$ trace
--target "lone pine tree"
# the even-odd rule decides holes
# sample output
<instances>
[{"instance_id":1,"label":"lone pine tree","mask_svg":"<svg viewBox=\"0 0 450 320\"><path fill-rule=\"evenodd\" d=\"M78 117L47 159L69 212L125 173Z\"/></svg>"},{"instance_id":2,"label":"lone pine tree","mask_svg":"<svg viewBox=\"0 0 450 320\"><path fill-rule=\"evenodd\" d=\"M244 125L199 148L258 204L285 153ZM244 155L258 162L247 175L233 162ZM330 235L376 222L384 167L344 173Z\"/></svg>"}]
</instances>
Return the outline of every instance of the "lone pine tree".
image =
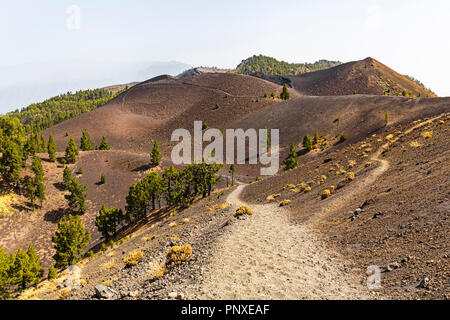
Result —
<instances>
[{"instance_id":1,"label":"lone pine tree","mask_svg":"<svg viewBox=\"0 0 450 320\"><path fill-rule=\"evenodd\" d=\"M80 149L83 151L89 151L94 149L89 135L86 129L84 129L82 133L82 136L80 142Z\"/></svg>"},{"instance_id":2,"label":"lone pine tree","mask_svg":"<svg viewBox=\"0 0 450 320\"><path fill-rule=\"evenodd\" d=\"M319 143L320 139L319 133L317 129L315 132L315 133L312 143L314 144L312 145L317 145Z\"/></svg>"},{"instance_id":3,"label":"lone pine tree","mask_svg":"<svg viewBox=\"0 0 450 320\"><path fill-rule=\"evenodd\" d=\"M99 150L110 150L110 147L108 142L105 136L102 136L102 140L100 144L97 148Z\"/></svg>"},{"instance_id":4,"label":"lone pine tree","mask_svg":"<svg viewBox=\"0 0 450 320\"><path fill-rule=\"evenodd\" d=\"M155 140L154 143L153 149L151 153L151 164L155 166L158 166L161 162L162 157L161 153L159 149L159 144L157 140Z\"/></svg>"},{"instance_id":5,"label":"lone pine tree","mask_svg":"<svg viewBox=\"0 0 450 320\"><path fill-rule=\"evenodd\" d=\"M74 139L71 136L70 139L65 151L65 156L67 163L75 163L76 161L76 156L79 155L79 152Z\"/></svg>"},{"instance_id":6,"label":"lone pine tree","mask_svg":"<svg viewBox=\"0 0 450 320\"><path fill-rule=\"evenodd\" d=\"M312 150L313 148L313 146L311 138L308 133L304 137L303 142L303 146L308 152Z\"/></svg>"},{"instance_id":7,"label":"lone pine tree","mask_svg":"<svg viewBox=\"0 0 450 320\"><path fill-rule=\"evenodd\" d=\"M56 157L57 147L56 145L53 137L51 133L49 136L49 140L47 145L47 149L49 157L50 162L54 162L56 161Z\"/></svg>"},{"instance_id":8,"label":"lone pine tree","mask_svg":"<svg viewBox=\"0 0 450 320\"><path fill-rule=\"evenodd\" d=\"M290 94L287 88L286 84L283 85L282 93L280 94L280 98L283 100L289 100L290 98Z\"/></svg>"},{"instance_id":9,"label":"lone pine tree","mask_svg":"<svg viewBox=\"0 0 450 320\"><path fill-rule=\"evenodd\" d=\"M82 185L76 177L72 177L69 182L67 187L70 193L70 194L64 196L68 203L70 209L74 212L79 214L83 214L86 210L86 201L85 201L87 194L87 186Z\"/></svg>"},{"instance_id":10,"label":"lone pine tree","mask_svg":"<svg viewBox=\"0 0 450 320\"><path fill-rule=\"evenodd\" d=\"M296 152L295 147L293 143L291 143L290 148L290 150L287 158L284 160L285 170L290 170L296 168L298 165L299 160Z\"/></svg>"},{"instance_id":11,"label":"lone pine tree","mask_svg":"<svg viewBox=\"0 0 450 320\"><path fill-rule=\"evenodd\" d=\"M80 217L76 215L69 215L63 217L59 222L54 236L52 237L52 241L55 245L56 253L53 257L56 262L55 267L65 267L74 264L80 260L84 253L84 249L88 246L90 239L90 234L89 230L85 230Z\"/></svg>"}]
</instances>

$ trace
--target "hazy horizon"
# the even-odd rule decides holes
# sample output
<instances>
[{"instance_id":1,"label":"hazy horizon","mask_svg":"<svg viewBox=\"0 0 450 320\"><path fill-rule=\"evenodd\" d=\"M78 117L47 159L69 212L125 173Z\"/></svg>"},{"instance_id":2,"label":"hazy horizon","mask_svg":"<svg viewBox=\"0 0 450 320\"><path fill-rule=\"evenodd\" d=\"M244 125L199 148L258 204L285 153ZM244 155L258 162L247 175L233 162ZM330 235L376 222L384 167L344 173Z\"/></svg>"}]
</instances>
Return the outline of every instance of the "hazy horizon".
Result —
<instances>
[{"instance_id":1,"label":"hazy horizon","mask_svg":"<svg viewBox=\"0 0 450 320\"><path fill-rule=\"evenodd\" d=\"M450 7L447 1L396 1L376 0L365 3L353 0L341 1L285 1L279 4L267 1L251 1L241 2L232 0L225 3L218 3L207 1L174 1L163 3L156 1L131 1L126 4L116 1L63 1L49 0L44 3L26 0L5 3L0 14L0 34L4 40L3 47L9 49L0 51L0 95L6 95L5 90L13 85L17 86L34 85L38 88L46 85L48 76L51 72L28 70L16 71L16 67L47 65L49 70L58 69L61 63L70 64L74 61L81 61L87 64L134 65L149 61L158 62L175 62L191 66L204 66L224 68L235 68L243 59L260 54L289 62L314 62L321 59L336 60L343 62L358 60L371 56L402 74L407 74L421 81L440 96L450 96L450 89L446 82L450 67L446 62L450 46L442 37L443 31L450 30L450 22L447 17ZM0 114L23 106L8 102L11 106L0 105ZM57 72L52 82L69 82L73 74L60 78ZM80 82L100 74L87 71ZM113 78L120 82L140 80L124 78Z\"/></svg>"}]
</instances>

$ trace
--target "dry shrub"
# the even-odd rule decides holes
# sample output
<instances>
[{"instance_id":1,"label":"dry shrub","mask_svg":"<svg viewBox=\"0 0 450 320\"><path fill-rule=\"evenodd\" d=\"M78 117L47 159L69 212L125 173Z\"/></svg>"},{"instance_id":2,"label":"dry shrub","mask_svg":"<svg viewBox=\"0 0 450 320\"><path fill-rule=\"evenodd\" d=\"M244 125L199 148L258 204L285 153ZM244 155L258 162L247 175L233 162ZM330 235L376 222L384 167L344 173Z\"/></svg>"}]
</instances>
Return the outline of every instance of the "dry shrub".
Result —
<instances>
[{"instance_id":1,"label":"dry shrub","mask_svg":"<svg viewBox=\"0 0 450 320\"><path fill-rule=\"evenodd\" d=\"M189 223L190 221L190 219L189 218L185 218L181 221L184 223Z\"/></svg>"},{"instance_id":2,"label":"dry shrub","mask_svg":"<svg viewBox=\"0 0 450 320\"><path fill-rule=\"evenodd\" d=\"M254 211L248 207L246 206L242 206L238 208L235 213L235 216L240 216L245 214L249 215L253 215L254 213Z\"/></svg>"},{"instance_id":3,"label":"dry shrub","mask_svg":"<svg viewBox=\"0 0 450 320\"><path fill-rule=\"evenodd\" d=\"M169 227L175 227L177 225L176 222L173 222L169 224Z\"/></svg>"},{"instance_id":4,"label":"dry shrub","mask_svg":"<svg viewBox=\"0 0 450 320\"><path fill-rule=\"evenodd\" d=\"M166 255L166 260L165 264L168 268L176 266L181 264L186 261L191 257L192 253L192 248L190 244L186 244L183 246L174 246L170 248Z\"/></svg>"},{"instance_id":5,"label":"dry shrub","mask_svg":"<svg viewBox=\"0 0 450 320\"><path fill-rule=\"evenodd\" d=\"M271 201L273 201L277 198L281 196L281 194L273 194L275 195L271 195L266 198L266 200Z\"/></svg>"},{"instance_id":6,"label":"dry shrub","mask_svg":"<svg viewBox=\"0 0 450 320\"><path fill-rule=\"evenodd\" d=\"M101 269L104 270L108 270L112 268L116 265L116 263L114 259L112 259L107 262L101 265Z\"/></svg>"},{"instance_id":7,"label":"dry shrub","mask_svg":"<svg viewBox=\"0 0 450 320\"><path fill-rule=\"evenodd\" d=\"M280 202L280 207L286 206L290 204L291 202L291 200L284 200Z\"/></svg>"},{"instance_id":8,"label":"dry shrub","mask_svg":"<svg viewBox=\"0 0 450 320\"><path fill-rule=\"evenodd\" d=\"M305 182L301 182L298 186L299 187L301 191L305 191L305 190L308 186Z\"/></svg>"},{"instance_id":9,"label":"dry shrub","mask_svg":"<svg viewBox=\"0 0 450 320\"><path fill-rule=\"evenodd\" d=\"M348 180L353 181L355 178L355 174L352 172L348 172L347 175Z\"/></svg>"},{"instance_id":10,"label":"dry shrub","mask_svg":"<svg viewBox=\"0 0 450 320\"><path fill-rule=\"evenodd\" d=\"M421 146L419 142L417 141L412 141L411 143L410 141L410 146L414 148L417 148Z\"/></svg>"},{"instance_id":11,"label":"dry shrub","mask_svg":"<svg viewBox=\"0 0 450 320\"><path fill-rule=\"evenodd\" d=\"M152 269L151 276L151 280L157 280L164 276L168 271L167 267L163 264L161 265L153 270Z\"/></svg>"},{"instance_id":12,"label":"dry shrub","mask_svg":"<svg viewBox=\"0 0 450 320\"><path fill-rule=\"evenodd\" d=\"M336 187L333 185L331 185L330 188L331 191L334 191Z\"/></svg>"},{"instance_id":13,"label":"dry shrub","mask_svg":"<svg viewBox=\"0 0 450 320\"><path fill-rule=\"evenodd\" d=\"M327 189L323 191L321 197L323 198L321 199L325 199L328 198L331 194L330 190Z\"/></svg>"},{"instance_id":14,"label":"dry shrub","mask_svg":"<svg viewBox=\"0 0 450 320\"><path fill-rule=\"evenodd\" d=\"M425 131L427 132L423 132L422 135L423 138L428 139L432 138L433 133L429 131Z\"/></svg>"},{"instance_id":15,"label":"dry shrub","mask_svg":"<svg viewBox=\"0 0 450 320\"><path fill-rule=\"evenodd\" d=\"M385 137L387 138L385 139L390 140L394 138L394 135L393 134L389 134L389 135Z\"/></svg>"},{"instance_id":16,"label":"dry shrub","mask_svg":"<svg viewBox=\"0 0 450 320\"><path fill-rule=\"evenodd\" d=\"M58 297L60 300L64 300L68 298L70 294L70 288L64 288L58 291Z\"/></svg>"},{"instance_id":17,"label":"dry shrub","mask_svg":"<svg viewBox=\"0 0 450 320\"><path fill-rule=\"evenodd\" d=\"M351 169L352 168L358 163L354 160L350 160L348 161L348 165Z\"/></svg>"},{"instance_id":18,"label":"dry shrub","mask_svg":"<svg viewBox=\"0 0 450 320\"><path fill-rule=\"evenodd\" d=\"M310 192L312 190L310 186L307 186L304 191L306 192Z\"/></svg>"},{"instance_id":19,"label":"dry shrub","mask_svg":"<svg viewBox=\"0 0 450 320\"><path fill-rule=\"evenodd\" d=\"M370 162L366 162L365 165L365 167L367 167L371 166L372 162L368 161Z\"/></svg>"},{"instance_id":20,"label":"dry shrub","mask_svg":"<svg viewBox=\"0 0 450 320\"><path fill-rule=\"evenodd\" d=\"M144 254L143 253L141 250L135 250L131 252L128 257L124 258L123 261L125 263L126 267L130 267L138 264L142 259Z\"/></svg>"}]
</instances>

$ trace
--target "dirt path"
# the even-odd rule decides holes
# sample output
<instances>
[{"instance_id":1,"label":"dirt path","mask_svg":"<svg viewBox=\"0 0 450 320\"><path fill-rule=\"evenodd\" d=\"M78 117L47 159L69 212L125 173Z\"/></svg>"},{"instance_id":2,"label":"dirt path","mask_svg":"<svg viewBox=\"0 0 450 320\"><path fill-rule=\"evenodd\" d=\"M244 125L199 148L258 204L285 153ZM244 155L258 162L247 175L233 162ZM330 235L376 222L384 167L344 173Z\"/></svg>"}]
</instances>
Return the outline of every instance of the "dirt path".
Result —
<instances>
[{"instance_id":1,"label":"dirt path","mask_svg":"<svg viewBox=\"0 0 450 320\"><path fill-rule=\"evenodd\" d=\"M325 215L339 209L345 203L352 200L359 193L375 182L377 178L389 169L389 161L380 158L383 151L400 138L400 136L382 146L370 160L380 164L350 189L338 196L332 198L314 214L309 222L298 225L291 224L284 209L274 204L251 206L256 214L231 226L215 245L210 265L206 266L201 299L368 299L370 295L361 276L365 270L352 270L337 253L332 252L310 225ZM226 200L235 208L246 204L238 198L246 186L240 185ZM402 134L407 134L427 124L427 120L414 126Z\"/></svg>"},{"instance_id":2,"label":"dirt path","mask_svg":"<svg viewBox=\"0 0 450 320\"><path fill-rule=\"evenodd\" d=\"M304 225L296 225L290 224L283 209L274 204L266 205L252 206L256 214L231 226L227 232L217 243L213 250L216 254L212 257L211 264L205 267L204 281L202 289L203 294L199 299L360 299L368 297L368 293L364 286L359 283L356 274L345 265L336 254L326 250L326 245L322 243L314 232ZM236 207L244 204L238 197L246 186L241 185L228 197L227 202Z\"/></svg>"}]
</instances>

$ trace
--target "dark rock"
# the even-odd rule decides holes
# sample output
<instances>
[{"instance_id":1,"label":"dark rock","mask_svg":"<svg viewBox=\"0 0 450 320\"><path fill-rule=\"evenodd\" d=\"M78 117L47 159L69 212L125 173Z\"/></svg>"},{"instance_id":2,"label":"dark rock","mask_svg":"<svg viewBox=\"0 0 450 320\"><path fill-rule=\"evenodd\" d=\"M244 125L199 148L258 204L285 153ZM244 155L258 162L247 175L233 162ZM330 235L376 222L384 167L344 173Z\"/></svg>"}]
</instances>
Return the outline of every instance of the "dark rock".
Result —
<instances>
[{"instance_id":1,"label":"dark rock","mask_svg":"<svg viewBox=\"0 0 450 320\"><path fill-rule=\"evenodd\" d=\"M361 209L364 209L365 207L370 205L374 203L375 201L373 199L369 199L367 200L361 205Z\"/></svg>"},{"instance_id":2,"label":"dark rock","mask_svg":"<svg viewBox=\"0 0 450 320\"><path fill-rule=\"evenodd\" d=\"M429 288L429 284L430 280L428 277L426 277L419 283L420 284L416 287L422 289L427 289Z\"/></svg>"}]
</instances>

